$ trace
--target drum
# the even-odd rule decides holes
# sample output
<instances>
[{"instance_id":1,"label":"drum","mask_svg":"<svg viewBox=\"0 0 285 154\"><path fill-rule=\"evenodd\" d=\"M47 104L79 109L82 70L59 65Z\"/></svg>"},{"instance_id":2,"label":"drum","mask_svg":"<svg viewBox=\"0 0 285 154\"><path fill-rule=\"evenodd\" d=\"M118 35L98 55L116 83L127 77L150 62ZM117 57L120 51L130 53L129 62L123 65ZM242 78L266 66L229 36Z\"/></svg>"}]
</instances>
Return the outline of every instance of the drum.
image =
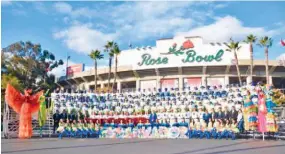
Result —
<instances>
[{"instance_id":1,"label":"drum","mask_svg":"<svg viewBox=\"0 0 285 154\"><path fill-rule=\"evenodd\" d=\"M183 138L187 138L186 132L187 133L188 132L188 128L186 127L181 127L179 128L180 132L180 136L178 137Z\"/></svg>"},{"instance_id":2,"label":"drum","mask_svg":"<svg viewBox=\"0 0 285 154\"><path fill-rule=\"evenodd\" d=\"M171 138L178 138L180 134L180 131L178 127L171 127L169 130L168 137Z\"/></svg>"}]
</instances>

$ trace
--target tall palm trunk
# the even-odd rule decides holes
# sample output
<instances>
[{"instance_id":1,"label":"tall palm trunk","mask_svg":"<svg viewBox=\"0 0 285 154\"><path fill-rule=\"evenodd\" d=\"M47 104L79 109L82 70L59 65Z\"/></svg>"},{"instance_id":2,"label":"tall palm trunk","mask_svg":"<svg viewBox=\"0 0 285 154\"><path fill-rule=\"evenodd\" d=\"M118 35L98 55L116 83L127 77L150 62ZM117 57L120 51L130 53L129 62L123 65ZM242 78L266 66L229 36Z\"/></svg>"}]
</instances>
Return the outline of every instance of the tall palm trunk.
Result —
<instances>
[{"instance_id":1,"label":"tall palm trunk","mask_svg":"<svg viewBox=\"0 0 285 154\"><path fill-rule=\"evenodd\" d=\"M235 63L237 71L239 82L240 85L242 85L241 77L240 73L239 64L236 51L234 49L234 55L236 63Z\"/></svg>"},{"instance_id":2,"label":"tall palm trunk","mask_svg":"<svg viewBox=\"0 0 285 154\"><path fill-rule=\"evenodd\" d=\"M95 92L97 92L97 61L95 58L94 63L95 71L94 76L95 88Z\"/></svg>"},{"instance_id":3,"label":"tall palm trunk","mask_svg":"<svg viewBox=\"0 0 285 154\"><path fill-rule=\"evenodd\" d=\"M265 51L266 65L265 64L266 74L266 83L269 84L269 76L268 63L268 49L266 46Z\"/></svg>"},{"instance_id":4,"label":"tall palm trunk","mask_svg":"<svg viewBox=\"0 0 285 154\"><path fill-rule=\"evenodd\" d=\"M112 86L112 90L114 90L114 86L116 82L117 72L117 64L118 62L117 55L115 55L115 68L114 77L114 81Z\"/></svg>"},{"instance_id":5,"label":"tall palm trunk","mask_svg":"<svg viewBox=\"0 0 285 154\"><path fill-rule=\"evenodd\" d=\"M253 80L253 46L251 42L250 45L250 66L251 64L250 69L250 82L254 81Z\"/></svg>"},{"instance_id":6,"label":"tall palm trunk","mask_svg":"<svg viewBox=\"0 0 285 154\"><path fill-rule=\"evenodd\" d=\"M110 57L109 60L109 66L108 79L108 91L110 89L110 85L111 71L112 61L112 57Z\"/></svg>"}]
</instances>

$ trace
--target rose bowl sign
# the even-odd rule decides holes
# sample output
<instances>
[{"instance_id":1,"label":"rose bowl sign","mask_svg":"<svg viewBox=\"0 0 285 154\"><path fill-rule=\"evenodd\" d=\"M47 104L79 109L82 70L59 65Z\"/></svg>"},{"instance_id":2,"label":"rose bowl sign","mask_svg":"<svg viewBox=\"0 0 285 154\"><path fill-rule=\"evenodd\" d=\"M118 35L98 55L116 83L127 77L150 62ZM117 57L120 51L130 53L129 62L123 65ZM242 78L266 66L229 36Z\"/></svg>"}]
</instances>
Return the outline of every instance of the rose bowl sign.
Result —
<instances>
[{"instance_id":1,"label":"rose bowl sign","mask_svg":"<svg viewBox=\"0 0 285 154\"><path fill-rule=\"evenodd\" d=\"M232 65L232 59L234 59L233 53L226 51L227 47L224 43L218 43L204 44L201 37L181 38L176 37L172 39L165 39L156 41L156 47L147 47L131 49L120 53L118 61L118 66L124 66L128 65L134 67L132 68L138 70L141 69L161 68L176 67L198 66L225 65ZM239 59L249 59L249 45L244 43L240 43L241 47L237 53Z\"/></svg>"},{"instance_id":2,"label":"rose bowl sign","mask_svg":"<svg viewBox=\"0 0 285 154\"><path fill-rule=\"evenodd\" d=\"M214 61L218 62L221 61L224 54L224 50L221 49L216 52L215 54L201 55L197 54L197 52L191 48L195 48L194 47L193 43L189 40L188 40L184 42L183 45L178 48L177 49L177 44L175 43L170 47L168 52L166 53L161 53L161 55L170 55L172 54L176 56L180 56L181 57L181 61L182 63L186 63L199 62L197 63L204 62L210 62ZM169 58L164 56L162 56L154 58L149 54L144 54L143 53L141 62L138 63L139 66L146 65L153 65L168 64Z\"/></svg>"}]
</instances>

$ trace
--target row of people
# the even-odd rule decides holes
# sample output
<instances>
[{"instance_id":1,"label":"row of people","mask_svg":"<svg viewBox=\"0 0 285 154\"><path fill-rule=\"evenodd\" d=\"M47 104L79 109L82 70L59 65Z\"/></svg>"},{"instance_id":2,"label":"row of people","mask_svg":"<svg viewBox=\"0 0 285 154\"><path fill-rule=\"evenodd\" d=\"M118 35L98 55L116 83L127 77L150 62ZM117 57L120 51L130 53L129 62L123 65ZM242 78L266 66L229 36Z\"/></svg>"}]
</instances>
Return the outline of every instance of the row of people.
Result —
<instances>
[{"instance_id":1,"label":"row of people","mask_svg":"<svg viewBox=\"0 0 285 154\"><path fill-rule=\"evenodd\" d=\"M60 126L57 130L60 139L64 136L73 137L84 137L93 136L96 138L159 138L195 138L202 138L204 137L208 139L212 137L216 139L219 138L226 138L230 137L235 140L235 136L239 131L238 126L235 120L223 122L219 120L214 121L210 120L210 121L207 125L205 121L198 122L191 121L188 123L184 120L181 122L176 121L172 126L167 120L161 123L159 121L151 124L148 120L143 124L141 120L135 125L131 119L125 124L122 120L118 123L115 123L114 120L110 123L105 122L102 126L98 119L94 124L92 120L88 122L85 120L83 124L79 119L78 123L74 120L71 124L68 119L65 124L62 118Z\"/></svg>"},{"instance_id":2,"label":"row of people","mask_svg":"<svg viewBox=\"0 0 285 154\"><path fill-rule=\"evenodd\" d=\"M238 97L237 96L240 91L238 88L233 89L229 88L228 87L223 89L221 88L218 89L215 87L212 89L209 87L206 88L202 86L199 90L196 86L194 89L186 88L182 91L172 89L168 91L167 87L164 92L161 90L155 90L157 89L147 91L143 90L144 91L140 91L140 88L137 92L115 93L90 93L92 92L84 93L52 93L51 95L52 99L56 102L75 102L86 103L84 102L91 103L102 102L115 101L122 102L128 100L133 101L137 101L143 98L152 100L153 99L160 99L167 98L165 99L177 98L186 99L190 100L196 97L207 96L226 96L226 95Z\"/></svg>"},{"instance_id":3,"label":"row of people","mask_svg":"<svg viewBox=\"0 0 285 154\"><path fill-rule=\"evenodd\" d=\"M162 121L166 119L170 119L171 123L173 123L174 119L178 119L179 123L182 119L190 120L188 119L199 120L203 120L207 122L211 119L221 119L225 120L234 119L240 121L242 117L242 112L241 110L237 111L233 106L231 112L230 110L229 112L227 108L223 111L220 107L216 113L214 110L209 111L202 108L201 108L197 111L195 108L190 111L184 112L167 112L164 110L157 112L153 111L150 113L154 114L159 121ZM148 111L144 112L141 112L130 114L127 112L119 114L111 112L106 113L102 112L98 112L86 118L95 119L100 119L101 123L108 119L109 123L113 118L116 121L120 121L120 119L126 120L127 119L135 119L136 123L140 119L148 119L150 115ZM69 114L65 111L62 113L60 115L58 110L54 116L55 121L59 121L61 118L65 120L67 119L72 120L77 120L73 114Z\"/></svg>"}]
</instances>

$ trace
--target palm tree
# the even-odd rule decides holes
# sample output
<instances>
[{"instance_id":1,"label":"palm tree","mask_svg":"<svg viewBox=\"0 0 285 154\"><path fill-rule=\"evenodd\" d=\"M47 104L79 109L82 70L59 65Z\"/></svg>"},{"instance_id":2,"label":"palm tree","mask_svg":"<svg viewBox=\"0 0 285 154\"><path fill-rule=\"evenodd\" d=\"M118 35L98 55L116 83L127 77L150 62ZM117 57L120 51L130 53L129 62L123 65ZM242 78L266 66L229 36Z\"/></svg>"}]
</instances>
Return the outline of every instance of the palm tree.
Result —
<instances>
[{"instance_id":1,"label":"palm tree","mask_svg":"<svg viewBox=\"0 0 285 154\"><path fill-rule=\"evenodd\" d=\"M235 42L231 39L230 38L231 42L228 44L226 44L226 45L228 49L225 50L231 52L233 51L235 60L235 63L237 71L239 82L240 85L242 85L241 77L240 72L238 59L237 55L237 51L242 47L240 45L239 47L239 42Z\"/></svg>"},{"instance_id":2,"label":"palm tree","mask_svg":"<svg viewBox=\"0 0 285 154\"><path fill-rule=\"evenodd\" d=\"M95 92L97 89L97 60L102 59L103 58L103 54L100 54L102 53L98 50L92 50L89 56L90 58L94 60L94 68L95 72L94 74L95 88Z\"/></svg>"},{"instance_id":3,"label":"palm tree","mask_svg":"<svg viewBox=\"0 0 285 154\"><path fill-rule=\"evenodd\" d=\"M266 62L265 66L266 76L266 81L268 85L269 83L269 77L268 62L268 50L272 45L273 41L272 38L270 38L267 36L260 38L258 46L259 45L260 47L264 47L265 49L265 58L266 58L265 62Z\"/></svg>"},{"instance_id":4,"label":"palm tree","mask_svg":"<svg viewBox=\"0 0 285 154\"><path fill-rule=\"evenodd\" d=\"M114 81L112 87L112 91L114 88L114 84L116 83L117 71L118 57L118 56L121 52L117 44L115 43L113 48L110 53L114 58L115 55L115 68L114 77Z\"/></svg>"},{"instance_id":5,"label":"palm tree","mask_svg":"<svg viewBox=\"0 0 285 154\"><path fill-rule=\"evenodd\" d=\"M244 42L249 43L250 45L250 66L251 64L250 69L250 82L254 81L253 80L253 76L252 78L253 74L253 45L256 41L257 40L256 36L252 35L251 33L250 36L249 34Z\"/></svg>"},{"instance_id":6,"label":"palm tree","mask_svg":"<svg viewBox=\"0 0 285 154\"><path fill-rule=\"evenodd\" d=\"M105 48L105 52L108 52L109 54L109 65L108 80L108 91L110 87L111 70L112 64L112 62L113 54L110 53L113 48L115 43L112 41L108 41L106 45L104 46Z\"/></svg>"}]
</instances>

